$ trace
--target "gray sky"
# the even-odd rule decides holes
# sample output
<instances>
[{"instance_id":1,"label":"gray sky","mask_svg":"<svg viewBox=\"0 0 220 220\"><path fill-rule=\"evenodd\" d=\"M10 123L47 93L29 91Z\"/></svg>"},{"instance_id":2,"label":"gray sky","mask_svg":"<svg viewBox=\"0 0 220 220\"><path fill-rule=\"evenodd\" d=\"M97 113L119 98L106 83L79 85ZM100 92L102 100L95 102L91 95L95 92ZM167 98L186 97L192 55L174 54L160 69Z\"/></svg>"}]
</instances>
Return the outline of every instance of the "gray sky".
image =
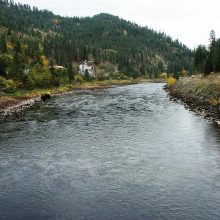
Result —
<instances>
[{"instance_id":1,"label":"gray sky","mask_svg":"<svg viewBox=\"0 0 220 220\"><path fill-rule=\"evenodd\" d=\"M52 11L56 14L67 16L92 16L104 12L109 13L134 22L142 26L147 26L159 31L159 30L163 31L174 39L178 39L183 43L192 48L196 47L199 44L208 44L209 34L211 29L214 29L218 38L220 34L220 0L79 0L28 0L16 0L14 1L28 4L32 6L36 6L41 9L47 9Z\"/></svg>"}]
</instances>

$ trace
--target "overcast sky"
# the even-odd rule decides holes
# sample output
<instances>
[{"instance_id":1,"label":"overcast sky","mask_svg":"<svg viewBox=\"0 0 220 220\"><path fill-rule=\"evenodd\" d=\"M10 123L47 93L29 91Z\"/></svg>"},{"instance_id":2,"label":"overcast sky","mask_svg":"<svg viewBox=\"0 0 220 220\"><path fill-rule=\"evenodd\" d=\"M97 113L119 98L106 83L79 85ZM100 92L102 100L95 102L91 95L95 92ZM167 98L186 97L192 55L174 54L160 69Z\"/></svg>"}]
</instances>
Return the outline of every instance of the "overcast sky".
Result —
<instances>
[{"instance_id":1,"label":"overcast sky","mask_svg":"<svg viewBox=\"0 0 220 220\"><path fill-rule=\"evenodd\" d=\"M174 39L178 39L183 43L192 48L196 47L199 44L208 44L209 34L211 29L214 29L218 38L220 35L220 0L76 0L16 0L14 1L28 4L32 6L36 6L41 9L47 9L52 11L56 14L67 16L92 16L103 12L112 14L134 22L142 26L147 26L159 31L163 31Z\"/></svg>"}]
</instances>

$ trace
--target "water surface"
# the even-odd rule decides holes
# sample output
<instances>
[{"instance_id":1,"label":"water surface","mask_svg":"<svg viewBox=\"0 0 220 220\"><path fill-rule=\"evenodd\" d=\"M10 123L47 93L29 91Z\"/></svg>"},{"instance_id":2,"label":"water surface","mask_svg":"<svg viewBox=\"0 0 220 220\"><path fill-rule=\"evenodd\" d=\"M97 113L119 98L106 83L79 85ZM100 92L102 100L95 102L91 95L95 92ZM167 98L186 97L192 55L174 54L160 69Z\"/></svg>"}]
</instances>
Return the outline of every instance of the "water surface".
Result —
<instances>
[{"instance_id":1,"label":"water surface","mask_svg":"<svg viewBox=\"0 0 220 220\"><path fill-rule=\"evenodd\" d=\"M0 219L137 219L220 219L220 130L207 121L184 109L182 105L170 101L162 88L163 84L139 84L96 91L70 94L55 98L43 105L37 105L15 118L0 122Z\"/></svg>"}]
</instances>

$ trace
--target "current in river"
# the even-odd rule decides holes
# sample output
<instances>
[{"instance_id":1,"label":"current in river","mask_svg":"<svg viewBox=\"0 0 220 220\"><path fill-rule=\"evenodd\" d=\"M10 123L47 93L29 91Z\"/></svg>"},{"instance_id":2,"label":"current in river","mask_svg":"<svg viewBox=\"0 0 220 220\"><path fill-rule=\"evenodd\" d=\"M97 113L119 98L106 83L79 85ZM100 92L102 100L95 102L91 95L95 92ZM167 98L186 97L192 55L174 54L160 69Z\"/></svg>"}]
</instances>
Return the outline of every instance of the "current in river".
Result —
<instances>
[{"instance_id":1,"label":"current in river","mask_svg":"<svg viewBox=\"0 0 220 220\"><path fill-rule=\"evenodd\" d=\"M183 105L170 101L161 84L152 84L131 85L111 88L103 90L78 92L53 98L44 104L37 104L19 115L0 122L0 219L67 219L100 220L104 219L159 220L194 219L205 220L220 219L220 130L211 123L185 109Z\"/></svg>"}]
</instances>

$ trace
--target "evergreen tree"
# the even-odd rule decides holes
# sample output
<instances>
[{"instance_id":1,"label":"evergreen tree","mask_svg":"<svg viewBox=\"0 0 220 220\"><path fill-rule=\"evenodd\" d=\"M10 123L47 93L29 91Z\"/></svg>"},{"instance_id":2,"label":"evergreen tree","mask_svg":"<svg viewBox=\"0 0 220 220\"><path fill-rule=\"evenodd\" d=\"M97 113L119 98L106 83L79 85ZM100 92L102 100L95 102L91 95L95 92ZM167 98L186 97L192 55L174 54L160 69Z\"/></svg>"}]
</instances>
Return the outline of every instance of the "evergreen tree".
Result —
<instances>
[{"instance_id":1,"label":"evergreen tree","mask_svg":"<svg viewBox=\"0 0 220 220\"><path fill-rule=\"evenodd\" d=\"M215 40L216 42L215 31L213 30L210 31L210 35L209 42L210 42L209 47L209 53L206 65L206 70L210 71L209 72L209 73L214 71L214 65L215 49ZM207 75L207 72L206 73Z\"/></svg>"},{"instance_id":2,"label":"evergreen tree","mask_svg":"<svg viewBox=\"0 0 220 220\"><path fill-rule=\"evenodd\" d=\"M22 80L23 80L23 76L24 64L22 59L22 55L18 53L15 53L13 58L12 63L10 74L11 79L12 78L15 78L19 80L19 79Z\"/></svg>"},{"instance_id":3,"label":"evergreen tree","mask_svg":"<svg viewBox=\"0 0 220 220\"><path fill-rule=\"evenodd\" d=\"M86 80L90 80L90 77L89 72L86 68L85 73L84 77L85 79Z\"/></svg>"},{"instance_id":4,"label":"evergreen tree","mask_svg":"<svg viewBox=\"0 0 220 220\"><path fill-rule=\"evenodd\" d=\"M194 66L196 71L200 73L204 73L205 71L205 65L207 65L206 62L207 62L208 52L205 46L199 45L196 49L194 53Z\"/></svg>"},{"instance_id":5,"label":"evergreen tree","mask_svg":"<svg viewBox=\"0 0 220 220\"><path fill-rule=\"evenodd\" d=\"M22 53L21 45L19 40L17 40L16 39L15 44L13 49L14 53Z\"/></svg>"},{"instance_id":6,"label":"evergreen tree","mask_svg":"<svg viewBox=\"0 0 220 220\"><path fill-rule=\"evenodd\" d=\"M67 74L70 84L74 78L74 73L72 64L69 64L67 68Z\"/></svg>"},{"instance_id":7,"label":"evergreen tree","mask_svg":"<svg viewBox=\"0 0 220 220\"><path fill-rule=\"evenodd\" d=\"M24 85L38 86L42 86L50 83L58 84L61 80L65 81L67 77L70 82L73 80L75 71L69 64L68 69L63 75L54 69L54 63L64 66L74 61L81 62L88 59L100 66L104 63L109 63L116 69L130 77L137 77L147 73L152 76L156 76L165 69L164 63L168 68L168 72L177 74L183 69L188 71L192 70L193 64L193 52L187 47L163 33L159 33L146 27L142 27L113 15L103 13L92 17L81 18L75 17L71 18L58 16L47 10L40 10L35 7L33 8L27 5L18 4L13 1L5 0L0 0L0 25L5 34L0 36L0 53L7 53L12 59L12 63L6 71L2 71L2 75L9 71L9 77L21 83L24 76L27 83ZM211 56L211 67L217 70L218 50L214 45L212 50L215 55ZM47 60L54 60L53 63L43 65L41 57L43 57ZM216 41L214 33L211 35L212 42ZM48 83L44 84L42 79ZM207 59L207 67L209 66Z\"/></svg>"},{"instance_id":8,"label":"evergreen tree","mask_svg":"<svg viewBox=\"0 0 220 220\"><path fill-rule=\"evenodd\" d=\"M205 46L201 46L201 45L195 50L194 55L194 67L196 71L204 73L207 75L211 73L212 72L219 72L220 70L220 39L216 39L214 30L213 29L210 33L209 43L208 50L207 50Z\"/></svg>"},{"instance_id":9,"label":"evergreen tree","mask_svg":"<svg viewBox=\"0 0 220 220\"><path fill-rule=\"evenodd\" d=\"M53 59L50 59L49 64L49 69L53 77L54 75L55 77L55 70L54 65L55 63Z\"/></svg>"},{"instance_id":10,"label":"evergreen tree","mask_svg":"<svg viewBox=\"0 0 220 220\"><path fill-rule=\"evenodd\" d=\"M213 72L212 57L210 53L209 53L205 63L205 66L204 71L205 75L207 75L211 73L212 72Z\"/></svg>"},{"instance_id":11,"label":"evergreen tree","mask_svg":"<svg viewBox=\"0 0 220 220\"><path fill-rule=\"evenodd\" d=\"M214 68L215 72L220 72L220 39L218 39L215 44L214 53L213 61L214 63Z\"/></svg>"},{"instance_id":12,"label":"evergreen tree","mask_svg":"<svg viewBox=\"0 0 220 220\"><path fill-rule=\"evenodd\" d=\"M7 46L6 37L4 34L0 36L0 52L2 53L6 53L7 51Z\"/></svg>"},{"instance_id":13,"label":"evergreen tree","mask_svg":"<svg viewBox=\"0 0 220 220\"><path fill-rule=\"evenodd\" d=\"M210 42L209 46L210 52L212 49L215 45L216 37L215 36L215 32L216 31L212 30L210 32L209 44Z\"/></svg>"},{"instance_id":14,"label":"evergreen tree","mask_svg":"<svg viewBox=\"0 0 220 220\"><path fill-rule=\"evenodd\" d=\"M11 64L11 60L9 56L4 55L0 55L0 76L2 76L6 78L8 78L8 70Z\"/></svg>"},{"instance_id":15,"label":"evergreen tree","mask_svg":"<svg viewBox=\"0 0 220 220\"><path fill-rule=\"evenodd\" d=\"M54 15L52 12L39 10L26 5L17 4L12 1L0 0L0 25L7 28L12 33L11 37L15 36L23 46L28 46L28 48L23 47L26 62L33 58L33 53L42 48L43 52L47 57L55 59L57 64L61 65L72 62L73 60L80 61L93 57L94 64L98 65L103 62L108 61L118 66L129 75L129 71L130 67L144 73L151 69L158 73L163 69L160 62L162 58L163 63L169 64L170 62L175 63L176 72L181 71L183 67L187 70L192 69L193 55L192 51L178 41L175 41L163 33L158 33L146 27L142 27L130 22L111 15L102 13L93 17L79 18L75 17L71 18ZM179 60L184 60L184 63L178 64ZM35 48L35 42L38 43L38 49ZM22 53L19 49L17 53ZM26 42L29 37L29 43ZM16 41L14 39L13 45Z\"/></svg>"}]
</instances>

